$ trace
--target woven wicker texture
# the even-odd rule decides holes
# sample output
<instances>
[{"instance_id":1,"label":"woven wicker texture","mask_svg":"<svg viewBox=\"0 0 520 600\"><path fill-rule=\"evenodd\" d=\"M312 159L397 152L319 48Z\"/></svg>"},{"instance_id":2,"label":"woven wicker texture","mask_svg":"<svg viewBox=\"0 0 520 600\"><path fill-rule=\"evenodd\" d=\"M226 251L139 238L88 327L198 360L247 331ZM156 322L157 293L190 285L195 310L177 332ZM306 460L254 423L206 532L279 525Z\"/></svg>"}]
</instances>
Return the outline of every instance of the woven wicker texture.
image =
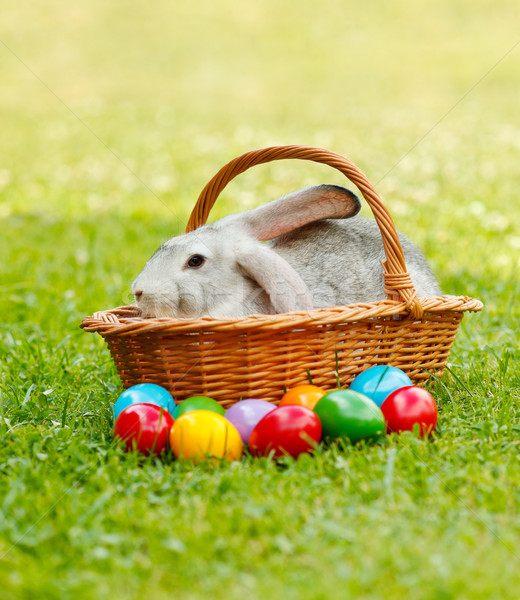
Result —
<instances>
[{"instance_id":1,"label":"woven wicker texture","mask_svg":"<svg viewBox=\"0 0 520 600\"><path fill-rule=\"evenodd\" d=\"M402 368L419 386L433 374L442 374L464 312L482 310L482 302L466 297L418 298L405 264L403 253L393 221L378 195L363 173L346 158L326 150L302 146L284 146L253 151L236 158L221 169L202 191L189 220L187 231L193 230L205 223L218 195L232 179L252 166L286 158L311 160L329 165L344 173L360 190L373 212L382 235L386 259L384 263L386 300L377 302L278 315L257 315L229 320L204 318L192 321L173 319L140 319L136 307L128 306L100 312L84 319L81 328L104 336L125 388L143 382L159 384L171 391L177 401L199 394L210 395L226 407L241 399L254 397L276 402L280 400L284 388L307 382L309 373L314 384L326 388L335 388L338 375L342 386L347 386L358 373L375 364L389 364Z\"/></svg>"}]
</instances>

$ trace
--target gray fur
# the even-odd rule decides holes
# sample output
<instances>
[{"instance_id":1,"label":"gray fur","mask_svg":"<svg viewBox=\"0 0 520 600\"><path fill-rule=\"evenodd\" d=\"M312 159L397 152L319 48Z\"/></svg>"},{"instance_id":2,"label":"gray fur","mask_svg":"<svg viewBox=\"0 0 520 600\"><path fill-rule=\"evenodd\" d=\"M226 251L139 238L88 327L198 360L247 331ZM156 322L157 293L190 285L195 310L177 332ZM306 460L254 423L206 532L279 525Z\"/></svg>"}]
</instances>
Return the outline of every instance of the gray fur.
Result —
<instances>
[{"instance_id":1,"label":"gray fur","mask_svg":"<svg viewBox=\"0 0 520 600\"><path fill-rule=\"evenodd\" d=\"M206 225L191 233L171 238L151 258L131 287L144 317L172 317L192 319L207 316L215 318L238 317L261 313L270 314L380 300L385 298L382 267L379 260L385 259L381 235L374 220L356 216L360 208L360 201L354 193L338 186L322 185L300 190L256 209L224 218L211 225ZM422 254L403 234L399 234L408 269L419 296L439 296L441 291ZM193 255L205 256L202 267L194 269L186 266ZM265 244L258 240L271 238L277 236Z\"/></svg>"},{"instance_id":2,"label":"gray fur","mask_svg":"<svg viewBox=\"0 0 520 600\"><path fill-rule=\"evenodd\" d=\"M385 259L381 234L375 220L357 216L344 221L325 220L307 225L275 239L270 244L273 249L296 269L312 292L313 304L315 308L364 302L369 302L385 299L383 269L380 261ZM441 293L438 285L425 259L416 246L400 232L399 237L405 255L406 265L419 296L437 296ZM315 268L317 264L321 265L320 269Z\"/></svg>"}]
</instances>

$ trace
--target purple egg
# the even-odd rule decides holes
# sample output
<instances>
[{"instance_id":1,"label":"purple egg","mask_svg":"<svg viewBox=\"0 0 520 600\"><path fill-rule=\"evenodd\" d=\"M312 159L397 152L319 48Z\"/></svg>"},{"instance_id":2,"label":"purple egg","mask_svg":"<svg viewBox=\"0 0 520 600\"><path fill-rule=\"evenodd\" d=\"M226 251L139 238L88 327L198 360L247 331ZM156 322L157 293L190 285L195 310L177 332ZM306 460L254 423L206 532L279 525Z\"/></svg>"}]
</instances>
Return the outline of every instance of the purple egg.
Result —
<instances>
[{"instance_id":1,"label":"purple egg","mask_svg":"<svg viewBox=\"0 0 520 600\"><path fill-rule=\"evenodd\" d=\"M276 408L276 405L264 400L254 399L247 399L238 402L231 406L225 413L225 418L233 424L238 431L244 444L248 443L250 435L257 424L264 416Z\"/></svg>"}]
</instances>

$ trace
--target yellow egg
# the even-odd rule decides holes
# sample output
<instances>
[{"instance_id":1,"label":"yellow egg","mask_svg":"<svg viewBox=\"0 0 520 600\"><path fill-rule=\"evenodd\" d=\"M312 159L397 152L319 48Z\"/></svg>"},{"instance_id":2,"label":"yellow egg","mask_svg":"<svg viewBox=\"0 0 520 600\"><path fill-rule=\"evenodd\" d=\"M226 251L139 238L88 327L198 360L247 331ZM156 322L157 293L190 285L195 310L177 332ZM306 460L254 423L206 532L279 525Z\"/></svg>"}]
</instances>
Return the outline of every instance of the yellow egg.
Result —
<instances>
[{"instance_id":1,"label":"yellow egg","mask_svg":"<svg viewBox=\"0 0 520 600\"><path fill-rule=\"evenodd\" d=\"M170 434L170 445L176 457L197 461L209 458L224 459L231 461L240 459L243 452L243 445L240 435L234 426L221 415L217 413L204 410L196 410L183 415L176 420Z\"/></svg>"}]
</instances>

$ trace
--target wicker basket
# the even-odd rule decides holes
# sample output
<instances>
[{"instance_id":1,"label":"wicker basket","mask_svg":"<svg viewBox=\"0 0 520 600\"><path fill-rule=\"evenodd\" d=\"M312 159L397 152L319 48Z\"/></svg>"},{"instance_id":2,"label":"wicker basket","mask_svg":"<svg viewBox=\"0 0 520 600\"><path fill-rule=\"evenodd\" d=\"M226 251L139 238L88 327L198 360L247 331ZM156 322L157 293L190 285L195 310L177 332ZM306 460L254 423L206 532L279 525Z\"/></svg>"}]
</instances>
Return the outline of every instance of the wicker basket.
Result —
<instances>
[{"instance_id":1,"label":"wicker basket","mask_svg":"<svg viewBox=\"0 0 520 600\"><path fill-rule=\"evenodd\" d=\"M465 311L480 311L483 303L475 299L453 296L418 298L405 265L403 253L394 224L378 195L363 173L348 159L327 150L303 146L281 146L252 151L237 158L221 169L202 191L189 220L187 231L191 231L204 224L217 197L232 179L252 166L280 159L303 159L326 164L340 171L357 186L370 206L381 232L386 259L384 263L386 300L368 303L275 315L260 315L226 320L203 318L192 321L162 318L142 320L136 307L127 306L99 312L83 320L81 327L87 331L99 333L106 341L125 388L138 383L156 383L168 389L178 402L190 396L203 394L214 398L226 407L243 398L259 398L278 402L285 388L308 382L309 373L314 384L327 389L336 387L338 375L342 386L347 386L358 373L373 365L389 364L403 369L419 386L433 374L442 374L460 322Z\"/></svg>"}]
</instances>

